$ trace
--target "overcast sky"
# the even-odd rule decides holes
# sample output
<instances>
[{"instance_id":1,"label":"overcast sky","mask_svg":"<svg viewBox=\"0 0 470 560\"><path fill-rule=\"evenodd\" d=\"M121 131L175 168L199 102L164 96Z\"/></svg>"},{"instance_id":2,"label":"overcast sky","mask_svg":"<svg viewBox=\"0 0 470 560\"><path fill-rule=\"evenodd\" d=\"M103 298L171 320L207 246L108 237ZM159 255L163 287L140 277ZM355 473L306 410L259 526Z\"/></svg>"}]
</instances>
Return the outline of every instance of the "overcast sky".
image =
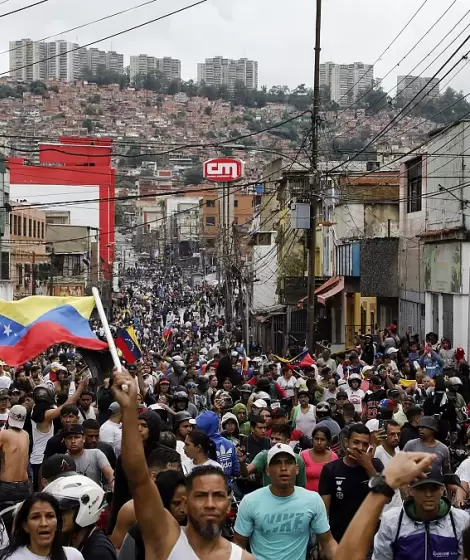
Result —
<instances>
[{"instance_id":1,"label":"overcast sky","mask_svg":"<svg viewBox=\"0 0 470 560\"><path fill-rule=\"evenodd\" d=\"M301 83L313 84L313 52L315 21L315 0L209 0L208 2L166 19L97 44L99 48L124 53L126 65L130 55L144 53L156 56L171 56L182 60L182 79L196 78L196 65L207 57L221 55L231 58L245 57L259 61L259 85L288 84L291 88ZM50 0L44 4L0 19L0 51L8 50L10 40L28 37L37 40L56 33L62 38L83 44L96 40L188 5L197 0L158 0L144 7L68 34L62 34L64 30L138 4L146 0ZM374 63L421 5L424 0L323 0L322 61L349 63L356 61ZM428 0L420 13L375 66L374 75L381 78L391 71L384 83L387 90L396 85L396 75L410 73L431 76L470 33L469 0L457 0L446 15L405 60L401 60L453 2L453 0ZM458 69L463 68L450 85L470 93L470 64L463 63L442 82L444 86ZM0 15L31 3L36 0L0 0ZM0 54L0 72L8 71L9 54ZM462 35L425 71L426 66L462 31ZM463 56L470 48L470 40L460 52ZM464 16L463 21L451 32L452 27ZM438 76L443 76L457 57ZM424 57L437 46L436 50L423 61ZM400 61L399 67L391 70Z\"/></svg>"}]
</instances>

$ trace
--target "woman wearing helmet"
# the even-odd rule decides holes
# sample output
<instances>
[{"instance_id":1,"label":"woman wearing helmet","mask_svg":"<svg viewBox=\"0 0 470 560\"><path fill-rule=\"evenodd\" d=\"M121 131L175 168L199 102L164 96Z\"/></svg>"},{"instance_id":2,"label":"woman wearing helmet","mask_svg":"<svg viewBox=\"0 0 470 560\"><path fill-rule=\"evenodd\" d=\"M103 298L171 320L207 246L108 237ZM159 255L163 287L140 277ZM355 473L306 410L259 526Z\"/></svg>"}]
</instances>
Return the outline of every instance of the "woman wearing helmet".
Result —
<instances>
[{"instance_id":1,"label":"woman wearing helmet","mask_svg":"<svg viewBox=\"0 0 470 560\"><path fill-rule=\"evenodd\" d=\"M457 422L461 424L467 421L468 417L466 411L466 405L465 400L461 393L463 387L463 383L461 379L456 376L452 376L448 381L448 392L450 400L453 402L456 411L457 417Z\"/></svg>"},{"instance_id":2,"label":"woman wearing helmet","mask_svg":"<svg viewBox=\"0 0 470 560\"><path fill-rule=\"evenodd\" d=\"M63 520L62 532L64 540L81 552L85 560L116 560L115 548L103 532L96 527L101 512L106 506L105 491L92 480L85 476L77 474L72 476L58 478L47 486L44 491L56 499L62 512Z\"/></svg>"},{"instance_id":3,"label":"woman wearing helmet","mask_svg":"<svg viewBox=\"0 0 470 560\"><path fill-rule=\"evenodd\" d=\"M348 395L348 399L350 403L354 405L355 411L360 414L362 413L362 401L366 393L360 388L362 381L361 375L357 373L353 373L348 377L348 382L349 388L345 389Z\"/></svg>"}]
</instances>

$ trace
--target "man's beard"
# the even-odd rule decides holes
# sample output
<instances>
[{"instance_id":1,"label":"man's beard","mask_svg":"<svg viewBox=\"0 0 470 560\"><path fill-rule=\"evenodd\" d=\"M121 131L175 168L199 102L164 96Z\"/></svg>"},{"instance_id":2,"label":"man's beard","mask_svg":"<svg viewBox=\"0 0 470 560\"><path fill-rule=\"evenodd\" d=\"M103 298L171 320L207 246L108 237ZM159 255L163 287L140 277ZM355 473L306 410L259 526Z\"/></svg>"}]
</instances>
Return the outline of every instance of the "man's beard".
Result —
<instances>
[{"instance_id":1,"label":"man's beard","mask_svg":"<svg viewBox=\"0 0 470 560\"><path fill-rule=\"evenodd\" d=\"M218 524L211 521L204 525L203 525L197 520L193 516L188 516L189 521L203 539L208 540L212 540L220 535L221 525Z\"/></svg>"}]
</instances>

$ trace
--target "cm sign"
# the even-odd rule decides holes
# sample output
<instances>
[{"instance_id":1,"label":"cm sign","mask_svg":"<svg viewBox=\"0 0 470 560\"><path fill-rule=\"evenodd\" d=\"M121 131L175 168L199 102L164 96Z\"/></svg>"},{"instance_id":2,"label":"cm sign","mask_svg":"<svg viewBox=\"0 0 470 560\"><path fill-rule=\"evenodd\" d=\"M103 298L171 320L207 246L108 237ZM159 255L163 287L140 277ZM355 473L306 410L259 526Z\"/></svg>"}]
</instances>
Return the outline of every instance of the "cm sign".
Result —
<instances>
[{"instance_id":1,"label":"cm sign","mask_svg":"<svg viewBox=\"0 0 470 560\"><path fill-rule=\"evenodd\" d=\"M237 180L243 177L244 171L244 162L235 158L216 158L206 161L204 165L203 171L205 179L216 182L229 182Z\"/></svg>"}]
</instances>

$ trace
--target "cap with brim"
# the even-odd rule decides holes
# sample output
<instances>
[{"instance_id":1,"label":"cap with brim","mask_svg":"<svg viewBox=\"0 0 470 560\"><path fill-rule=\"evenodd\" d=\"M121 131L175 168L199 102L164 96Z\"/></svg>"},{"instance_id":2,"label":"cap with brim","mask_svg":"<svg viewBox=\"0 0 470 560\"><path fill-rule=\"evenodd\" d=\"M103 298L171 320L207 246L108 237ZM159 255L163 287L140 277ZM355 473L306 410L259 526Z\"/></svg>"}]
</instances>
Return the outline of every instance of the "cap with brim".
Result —
<instances>
[{"instance_id":1,"label":"cap with brim","mask_svg":"<svg viewBox=\"0 0 470 560\"><path fill-rule=\"evenodd\" d=\"M398 349L397 349L393 347L392 348L388 348L386 352L387 355L389 355L393 354L398 353Z\"/></svg>"},{"instance_id":2,"label":"cap with brim","mask_svg":"<svg viewBox=\"0 0 470 560\"><path fill-rule=\"evenodd\" d=\"M271 447L272 448L268 451L267 458L267 465L269 465L275 456L282 454L287 454L296 459L296 455L290 445L286 444L278 443Z\"/></svg>"},{"instance_id":3,"label":"cap with brim","mask_svg":"<svg viewBox=\"0 0 470 560\"><path fill-rule=\"evenodd\" d=\"M63 454L56 454L45 459L42 464L42 477L51 482L57 478L64 476L68 476L76 474L76 463L69 455Z\"/></svg>"},{"instance_id":4,"label":"cap with brim","mask_svg":"<svg viewBox=\"0 0 470 560\"><path fill-rule=\"evenodd\" d=\"M112 415L120 413L120 406L118 402L115 402L111 403L108 409L111 413Z\"/></svg>"},{"instance_id":5,"label":"cap with brim","mask_svg":"<svg viewBox=\"0 0 470 560\"><path fill-rule=\"evenodd\" d=\"M427 474L426 478L420 478L413 481L410 485L413 488L421 486L427 484L434 484L440 486L445 486L444 478L439 467L437 465L433 465L430 472Z\"/></svg>"},{"instance_id":6,"label":"cap with brim","mask_svg":"<svg viewBox=\"0 0 470 560\"><path fill-rule=\"evenodd\" d=\"M162 384L162 383L164 384L168 384L171 382L166 378L164 378L160 380L159 383Z\"/></svg>"},{"instance_id":7,"label":"cap with brim","mask_svg":"<svg viewBox=\"0 0 470 560\"><path fill-rule=\"evenodd\" d=\"M72 424L66 428L63 428L60 433L62 437L66 437L70 435L76 434L77 435L83 435L84 433L84 429L82 425L80 424Z\"/></svg>"},{"instance_id":8,"label":"cap with brim","mask_svg":"<svg viewBox=\"0 0 470 560\"><path fill-rule=\"evenodd\" d=\"M374 375L370 377L369 382L374 385L381 385L382 383L382 381L380 377L376 375Z\"/></svg>"},{"instance_id":9,"label":"cap with brim","mask_svg":"<svg viewBox=\"0 0 470 560\"><path fill-rule=\"evenodd\" d=\"M0 389L0 398L4 398L9 397L9 390L5 388L1 388L3 389Z\"/></svg>"},{"instance_id":10,"label":"cap with brim","mask_svg":"<svg viewBox=\"0 0 470 560\"><path fill-rule=\"evenodd\" d=\"M439 423L436 419L431 416L424 416L420 419L419 426L417 427L421 427L430 429L436 432L440 431L439 430Z\"/></svg>"},{"instance_id":11,"label":"cap with brim","mask_svg":"<svg viewBox=\"0 0 470 560\"><path fill-rule=\"evenodd\" d=\"M8 417L8 425L13 428L23 429L26 420L27 412L25 407L21 405L15 405L10 409Z\"/></svg>"},{"instance_id":12,"label":"cap with brim","mask_svg":"<svg viewBox=\"0 0 470 560\"><path fill-rule=\"evenodd\" d=\"M348 399L348 394L344 391L338 391L336 395L336 399L344 398L342 399Z\"/></svg>"},{"instance_id":13,"label":"cap with brim","mask_svg":"<svg viewBox=\"0 0 470 560\"><path fill-rule=\"evenodd\" d=\"M253 402L253 406L254 406L257 408L267 408L267 404L265 400L261 399L257 399L257 400Z\"/></svg>"}]
</instances>

